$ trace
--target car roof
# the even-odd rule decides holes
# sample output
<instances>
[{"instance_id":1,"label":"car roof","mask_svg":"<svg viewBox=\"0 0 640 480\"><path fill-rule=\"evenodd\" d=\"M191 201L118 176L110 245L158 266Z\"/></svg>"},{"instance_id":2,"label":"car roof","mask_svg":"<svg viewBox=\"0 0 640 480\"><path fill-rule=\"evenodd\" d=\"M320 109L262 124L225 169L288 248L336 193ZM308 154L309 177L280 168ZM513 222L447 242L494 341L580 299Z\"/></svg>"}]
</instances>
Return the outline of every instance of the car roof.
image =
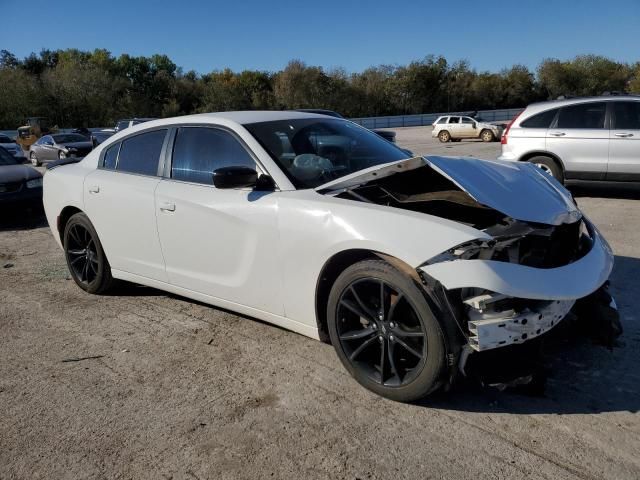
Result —
<instances>
[{"instance_id":1,"label":"car roof","mask_svg":"<svg viewBox=\"0 0 640 480\"><path fill-rule=\"evenodd\" d=\"M530 114L541 112L554 108L555 108L582 103L592 102L613 101L640 101L640 96L632 95L602 95L600 96L574 97L533 103L527 106L523 113Z\"/></svg>"}]
</instances>

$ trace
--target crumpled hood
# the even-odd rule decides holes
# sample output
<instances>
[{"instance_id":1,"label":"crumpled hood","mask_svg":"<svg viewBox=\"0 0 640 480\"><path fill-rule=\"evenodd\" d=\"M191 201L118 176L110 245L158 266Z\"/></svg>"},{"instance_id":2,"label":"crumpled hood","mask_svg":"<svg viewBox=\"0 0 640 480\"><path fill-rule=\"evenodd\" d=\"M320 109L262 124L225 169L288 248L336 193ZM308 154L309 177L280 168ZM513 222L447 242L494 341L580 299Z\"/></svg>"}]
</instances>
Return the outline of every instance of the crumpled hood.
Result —
<instances>
[{"instance_id":1,"label":"crumpled hood","mask_svg":"<svg viewBox=\"0 0 640 480\"><path fill-rule=\"evenodd\" d=\"M428 156L424 158L430 166L450 180L480 203L499 211L517 220L556 225L577 221L582 216L569 193L561 184L533 164L522 162L513 162L467 158Z\"/></svg>"},{"instance_id":2,"label":"crumpled hood","mask_svg":"<svg viewBox=\"0 0 640 480\"><path fill-rule=\"evenodd\" d=\"M0 183L7 183L22 182L24 181L42 177L42 175L37 170L25 165L9 165L1 166L0 164Z\"/></svg>"},{"instance_id":3,"label":"crumpled hood","mask_svg":"<svg viewBox=\"0 0 640 480\"><path fill-rule=\"evenodd\" d=\"M400 172L411 170L427 165L448 179L479 203L517 220L553 225L577 221L582 216L570 194L561 184L533 164L521 162L513 162L457 157L426 156L412 158L369 168L341 178L315 188L322 193L356 186Z\"/></svg>"}]
</instances>

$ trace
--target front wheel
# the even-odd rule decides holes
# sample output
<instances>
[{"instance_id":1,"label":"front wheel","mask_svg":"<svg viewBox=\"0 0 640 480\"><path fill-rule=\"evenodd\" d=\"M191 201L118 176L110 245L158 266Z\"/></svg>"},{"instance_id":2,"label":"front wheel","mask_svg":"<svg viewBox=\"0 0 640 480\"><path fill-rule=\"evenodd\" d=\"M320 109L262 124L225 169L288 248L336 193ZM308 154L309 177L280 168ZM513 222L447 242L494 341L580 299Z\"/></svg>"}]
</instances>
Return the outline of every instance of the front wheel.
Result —
<instances>
[{"instance_id":1,"label":"front wheel","mask_svg":"<svg viewBox=\"0 0 640 480\"><path fill-rule=\"evenodd\" d=\"M107 291L113 282L110 266L96 232L88 217L83 213L77 213L70 218L64 229L63 242L65 255L68 267L72 277L78 286L89 293L101 294Z\"/></svg>"},{"instance_id":2,"label":"front wheel","mask_svg":"<svg viewBox=\"0 0 640 480\"><path fill-rule=\"evenodd\" d=\"M495 137L492 131L490 130L483 130L480 135L481 140L484 142L490 142L494 141Z\"/></svg>"},{"instance_id":3,"label":"front wheel","mask_svg":"<svg viewBox=\"0 0 640 480\"><path fill-rule=\"evenodd\" d=\"M360 384L379 395L398 401L407 402L416 400L429 394L439 386L445 363L444 337L439 324L427 302L422 290L413 279L381 260L366 260L348 267L338 278L332 288L328 304L328 327L331 341L343 365Z\"/></svg>"}]
</instances>

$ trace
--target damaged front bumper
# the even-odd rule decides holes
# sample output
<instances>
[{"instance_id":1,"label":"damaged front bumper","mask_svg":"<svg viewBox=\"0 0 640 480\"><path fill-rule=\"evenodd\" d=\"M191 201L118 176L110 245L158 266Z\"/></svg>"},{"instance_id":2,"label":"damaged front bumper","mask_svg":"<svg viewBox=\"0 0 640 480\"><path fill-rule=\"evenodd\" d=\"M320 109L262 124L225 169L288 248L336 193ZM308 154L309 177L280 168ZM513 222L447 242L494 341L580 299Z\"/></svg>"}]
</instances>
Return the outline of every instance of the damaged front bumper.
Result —
<instances>
[{"instance_id":1,"label":"damaged front bumper","mask_svg":"<svg viewBox=\"0 0 640 480\"><path fill-rule=\"evenodd\" d=\"M587 222L592 244L590 250L576 261L556 268L540 268L501 261L477 259L456 259L423 265L418 269L421 274L438 282L448 291L461 292L468 345L473 351L482 351L525 342L539 336L555 327L569 312L577 300L588 296L600 288L607 281L613 266L613 254L610 247L594 226Z\"/></svg>"}]
</instances>

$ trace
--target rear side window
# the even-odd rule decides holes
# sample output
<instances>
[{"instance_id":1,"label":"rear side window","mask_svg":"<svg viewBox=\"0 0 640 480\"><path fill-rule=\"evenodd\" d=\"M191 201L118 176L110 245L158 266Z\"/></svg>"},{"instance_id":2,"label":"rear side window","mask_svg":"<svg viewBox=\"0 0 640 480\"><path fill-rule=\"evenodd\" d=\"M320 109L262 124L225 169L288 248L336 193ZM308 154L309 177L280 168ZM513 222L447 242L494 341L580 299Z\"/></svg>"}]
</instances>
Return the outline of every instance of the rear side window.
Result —
<instances>
[{"instance_id":1,"label":"rear side window","mask_svg":"<svg viewBox=\"0 0 640 480\"><path fill-rule=\"evenodd\" d=\"M115 169L117 160L118 152L120 147L120 143L116 143L108 148L105 153L103 163L103 168L108 169Z\"/></svg>"},{"instance_id":2,"label":"rear side window","mask_svg":"<svg viewBox=\"0 0 640 480\"><path fill-rule=\"evenodd\" d=\"M452 124L456 124L460 123L460 117L450 117L449 122L447 123Z\"/></svg>"},{"instance_id":3,"label":"rear side window","mask_svg":"<svg viewBox=\"0 0 640 480\"><path fill-rule=\"evenodd\" d=\"M640 102L612 102L613 110L613 129L618 129L640 130Z\"/></svg>"},{"instance_id":4,"label":"rear side window","mask_svg":"<svg viewBox=\"0 0 640 480\"><path fill-rule=\"evenodd\" d=\"M137 135L129 138L123 141L118 158L117 170L127 172L145 175L155 176L157 173L159 158L166 133L166 130L159 130Z\"/></svg>"},{"instance_id":5,"label":"rear side window","mask_svg":"<svg viewBox=\"0 0 640 480\"><path fill-rule=\"evenodd\" d=\"M177 133L173 151L171 174L172 179L209 185L213 184L213 173L216 169L229 166L245 166L256 169L256 163L246 150L233 135L221 129L200 127L181 127Z\"/></svg>"},{"instance_id":6,"label":"rear side window","mask_svg":"<svg viewBox=\"0 0 640 480\"><path fill-rule=\"evenodd\" d=\"M546 129L549 128L559 109L553 109L534 115L520 123L520 127L525 128L542 128Z\"/></svg>"},{"instance_id":7,"label":"rear side window","mask_svg":"<svg viewBox=\"0 0 640 480\"><path fill-rule=\"evenodd\" d=\"M561 108L558 115L557 128L580 129L604 129L606 106L606 102L592 102L590 103L584 103Z\"/></svg>"}]
</instances>

